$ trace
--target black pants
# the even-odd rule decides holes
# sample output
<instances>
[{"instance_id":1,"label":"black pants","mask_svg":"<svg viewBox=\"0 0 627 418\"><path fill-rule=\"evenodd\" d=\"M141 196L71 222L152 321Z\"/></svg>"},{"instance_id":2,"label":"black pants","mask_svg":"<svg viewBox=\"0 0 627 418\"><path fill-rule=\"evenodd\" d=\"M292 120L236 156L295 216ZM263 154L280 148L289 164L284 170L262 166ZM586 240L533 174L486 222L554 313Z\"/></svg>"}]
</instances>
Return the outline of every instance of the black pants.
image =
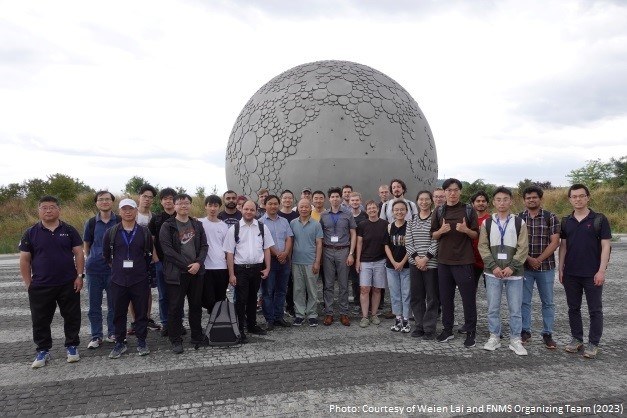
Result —
<instances>
[{"instance_id":1,"label":"black pants","mask_svg":"<svg viewBox=\"0 0 627 418\"><path fill-rule=\"evenodd\" d=\"M126 337L126 328L128 308L130 302L132 302L135 313L135 319L134 326L137 338L139 342L145 342L147 334L147 322L148 324L147 310L150 287L146 281L142 281L128 287L112 282L110 285L110 290L113 302L114 310L114 327L116 335L116 341L123 342Z\"/></svg>"},{"instance_id":2,"label":"black pants","mask_svg":"<svg viewBox=\"0 0 627 418\"><path fill-rule=\"evenodd\" d=\"M449 265L438 263L438 274L439 286L442 308L442 320L443 328L448 331L452 331L454 320L454 308L455 286L457 286L461 295L464 313L466 331L471 332L475 332L477 319L476 298L476 287L473 266L472 264L462 265Z\"/></svg>"},{"instance_id":3,"label":"black pants","mask_svg":"<svg viewBox=\"0 0 627 418\"><path fill-rule=\"evenodd\" d=\"M410 298L411 308L416 325L416 329L424 331L426 333L432 333L436 331L436 325L438 314L438 310L440 303L437 289L439 285L437 279L436 268L431 268L424 271L419 270L412 264L410 264Z\"/></svg>"},{"instance_id":4,"label":"black pants","mask_svg":"<svg viewBox=\"0 0 627 418\"><path fill-rule=\"evenodd\" d=\"M569 323L571 331L571 336L583 341L583 324L581 312L582 297L585 292L590 320L589 334L588 337L590 344L598 345L602 336L603 326L602 291L604 286L595 286L593 277L581 277L569 275L565 275L563 281L568 309Z\"/></svg>"},{"instance_id":5,"label":"black pants","mask_svg":"<svg viewBox=\"0 0 627 418\"><path fill-rule=\"evenodd\" d=\"M226 291L228 287L228 270L224 269L216 269L212 270L206 269L204 275L202 302L202 307L204 307L210 315L214 305L218 301L226 300Z\"/></svg>"},{"instance_id":6,"label":"black pants","mask_svg":"<svg viewBox=\"0 0 627 418\"><path fill-rule=\"evenodd\" d=\"M64 320L65 347L72 346L77 346L80 344L79 335L81 322L80 299L80 294L74 291L74 281L71 281L66 284L60 286L40 287L30 287L28 291L33 331L33 338L38 350L49 350L52 348L51 325L57 305L59 306L60 313Z\"/></svg>"},{"instance_id":7,"label":"black pants","mask_svg":"<svg viewBox=\"0 0 627 418\"><path fill-rule=\"evenodd\" d=\"M291 271L290 272L286 294L286 310L292 314L294 313L294 309L293 288L293 275ZM287 262L291 263L291 260Z\"/></svg>"},{"instance_id":8,"label":"black pants","mask_svg":"<svg viewBox=\"0 0 627 418\"><path fill-rule=\"evenodd\" d=\"M236 296L235 307L239 324L240 332L244 332L244 325L248 326L249 331L257 325L256 320L257 293L259 289L261 281L261 274L262 264L255 264L247 268L239 265L235 265L235 274L237 282L235 288L235 298Z\"/></svg>"},{"instance_id":9,"label":"black pants","mask_svg":"<svg viewBox=\"0 0 627 418\"><path fill-rule=\"evenodd\" d=\"M204 276L201 276L184 273L180 275L179 284L173 284L167 283L168 303L168 332L169 338L172 343L178 343L182 342L182 317L181 312L183 311L185 299L187 297L189 311L188 316L192 342L199 342L203 340L203 332L201 324L202 308L201 304L202 298Z\"/></svg>"}]
</instances>

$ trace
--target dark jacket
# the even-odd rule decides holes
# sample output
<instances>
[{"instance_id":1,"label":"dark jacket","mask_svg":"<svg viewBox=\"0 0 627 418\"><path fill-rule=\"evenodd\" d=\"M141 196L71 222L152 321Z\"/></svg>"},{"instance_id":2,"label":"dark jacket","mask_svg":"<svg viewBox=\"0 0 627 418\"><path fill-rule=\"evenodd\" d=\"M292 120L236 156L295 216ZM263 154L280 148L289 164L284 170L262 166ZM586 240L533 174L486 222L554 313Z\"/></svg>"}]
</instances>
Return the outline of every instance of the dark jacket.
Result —
<instances>
[{"instance_id":1,"label":"dark jacket","mask_svg":"<svg viewBox=\"0 0 627 418\"><path fill-rule=\"evenodd\" d=\"M159 237L164 256L163 260L163 267L165 282L171 284L180 284L180 274L187 272L188 263L181 253L181 248L175 216L166 220L160 230ZM196 275L202 277L205 270L204 263L208 250L208 245L206 236L202 223L195 219L190 217L194 230L194 243L196 250L196 257L194 261L200 264L200 268Z\"/></svg>"},{"instance_id":2,"label":"dark jacket","mask_svg":"<svg viewBox=\"0 0 627 418\"><path fill-rule=\"evenodd\" d=\"M143 231L146 227L136 224L137 229L129 247L121 234L125 233L123 227L119 225L114 239L113 248L113 259L111 259L111 248L110 235L109 231L105 232L103 239L103 257L111 266L111 281L120 286L129 287L143 281L148 285L148 267L150 260L145 253L145 249L153 246L152 238L148 232L144 233ZM129 259L133 261L133 268L123 268L124 261ZM148 240L148 245L144 242L145 236Z\"/></svg>"},{"instance_id":3,"label":"dark jacket","mask_svg":"<svg viewBox=\"0 0 627 418\"><path fill-rule=\"evenodd\" d=\"M151 233L154 238L154 244L159 261L163 261L164 256L162 248L160 244L160 231L162 226L165 221L177 215L175 211L172 215L171 215L164 211L160 213L153 216L149 222L148 227Z\"/></svg>"}]
</instances>

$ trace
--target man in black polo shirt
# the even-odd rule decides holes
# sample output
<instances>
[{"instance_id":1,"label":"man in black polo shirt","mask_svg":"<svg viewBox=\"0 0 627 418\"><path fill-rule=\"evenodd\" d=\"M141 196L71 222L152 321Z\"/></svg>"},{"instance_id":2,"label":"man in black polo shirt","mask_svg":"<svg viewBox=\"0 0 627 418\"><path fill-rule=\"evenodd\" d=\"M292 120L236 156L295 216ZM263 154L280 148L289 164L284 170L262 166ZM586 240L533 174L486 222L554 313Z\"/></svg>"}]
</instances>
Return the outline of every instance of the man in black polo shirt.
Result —
<instances>
[{"instance_id":1,"label":"man in black polo shirt","mask_svg":"<svg viewBox=\"0 0 627 418\"><path fill-rule=\"evenodd\" d=\"M605 215L592 211L588 206L590 191L584 184L574 184L568 190L569 199L574 211L562 220L560 235L561 241L559 252L559 281L564 285L569 312L569 322L571 330L572 340L565 348L566 352L577 353L583 346L583 327L581 313L582 294L585 293L590 317L589 341L584 352L584 357L593 358L597 356L598 348L603 328L602 292L611 249L611 232L609 223Z\"/></svg>"},{"instance_id":2,"label":"man in black polo shirt","mask_svg":"<svg viewBox=\"0 0 627 418\"><path fill-rule=\"evenodd\" d=\"M52 347L51 324L57 304L64 321L65 343L68 363L80 361L78 350L81 319L80 302L80 291L83 286L84 256L81 237L74 227L59 220L60 210L58 199L52 196L44 196L39 201L38 211L40 222L27 229L19 243L20 257L20 272L29 296L34 341L37 346L37 354L31 368L39 368L45 366L50 359L49 351Z\"/></svg>"},{"instance_id":3,"label":"man in black polo shirt","mask_svg":"<svg viewBox=\"0 0 627 418\"><path fill-rule=\"evenodd\" d=\"M237 204L238 196L236 192L232 190L227 190L223 195L223 200L225 207L225 209L219 213L217 217L224 222L230 227L236 223L242 218L242 214L237 208Z\"/></svg>"},{"instance_id":4,"label":"man in black polo shirt","mask_svg":"<svg viewBox=\"0 0 627 418\"><path fill-rule=\"evenodd\" d=\"M175 190L171 188L164 188L159 193L160 202L164 211L151 217L148 226L154 241L155 251L153 258L155 265L156 279L159 296L159 311L161 326L161 335L165 337L169 334L167 325L168 319L168 302L167 288L163 271L163 260L164 256L159 237L160 230L164 222L176 215L174 203ZM185 333L184 327L182 332Z\"/></svg>"}]
</instances>

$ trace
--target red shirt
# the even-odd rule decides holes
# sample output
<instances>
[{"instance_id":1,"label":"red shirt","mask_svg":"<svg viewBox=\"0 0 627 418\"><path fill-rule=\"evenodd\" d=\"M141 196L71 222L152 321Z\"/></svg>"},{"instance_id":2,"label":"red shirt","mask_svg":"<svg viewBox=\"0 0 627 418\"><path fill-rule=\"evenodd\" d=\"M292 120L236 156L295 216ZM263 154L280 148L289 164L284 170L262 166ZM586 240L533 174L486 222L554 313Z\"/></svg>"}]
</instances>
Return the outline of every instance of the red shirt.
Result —
<instances>
[{"instance_id":1,"label":"red shirt","mask_svg":"<svg viewBox=\"0 0 627 418\"><path fill-rule=\"evenodd\" d=\"M484 264L482 259L478 251L478 238L474 240L472 240L472 243L475 260L475 264L474 262L475 267L479 268L484 269ZM486 213L486 214L480 217L478 217L478 221L479 227L480 229L484 221L490 217L490 213Z\"/></svg>"}]
</instances>

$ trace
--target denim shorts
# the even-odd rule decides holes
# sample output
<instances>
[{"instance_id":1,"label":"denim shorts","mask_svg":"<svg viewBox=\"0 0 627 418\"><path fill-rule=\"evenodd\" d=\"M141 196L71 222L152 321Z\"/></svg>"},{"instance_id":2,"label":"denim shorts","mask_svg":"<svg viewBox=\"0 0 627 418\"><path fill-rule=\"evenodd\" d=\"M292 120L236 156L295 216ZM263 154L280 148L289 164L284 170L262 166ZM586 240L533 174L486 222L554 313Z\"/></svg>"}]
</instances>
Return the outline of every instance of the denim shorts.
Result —
<instances>
[{"instance_id":1,"label":"denim shorts","mask_svg":"<svg viewBox=\"0 0 627 418\"><path fill-rule=\"evenodd\" d=\"M385 288L387 282L385 258L381 260L372 262L361 262L361 270L359 276L360 282L360 286L370 286L378 288Z\"/></svg>"}]
</instances>

